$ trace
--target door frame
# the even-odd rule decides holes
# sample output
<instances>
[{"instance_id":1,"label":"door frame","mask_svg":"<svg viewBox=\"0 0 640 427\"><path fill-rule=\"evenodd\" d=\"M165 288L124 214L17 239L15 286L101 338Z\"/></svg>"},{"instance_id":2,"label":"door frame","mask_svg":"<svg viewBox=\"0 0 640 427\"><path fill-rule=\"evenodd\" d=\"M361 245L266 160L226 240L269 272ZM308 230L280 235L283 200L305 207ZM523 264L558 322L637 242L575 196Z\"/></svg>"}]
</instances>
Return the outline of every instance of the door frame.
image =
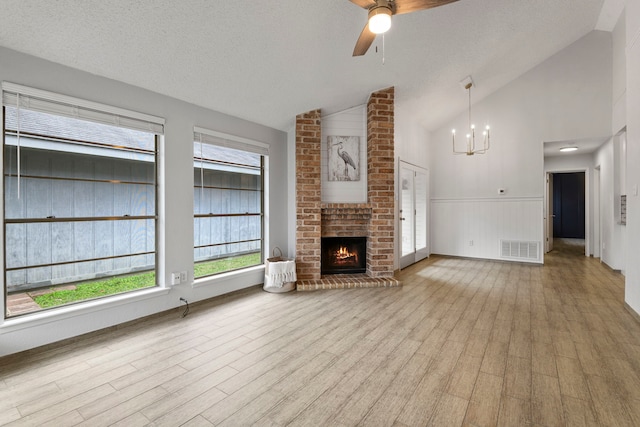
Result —
<instances>
[{"instance_id":1,"label":"door frame","mask_svg":"<svg viewBox=\"0 0 640 427\"><path fill-rule=\"evenodd\" d=\"M545 170L544 179L544 184L546 188L546 179L548 174L567 173L577 173L584 172L585 176L585 256L591 256L592 239L591 230L592 226L590 217L591 205L590 183L591 177L590 168L570 168L568 169L555 169ZM548 206L548 198L553 196L553 194L547 194L549 191L545 191L544 207ZM545 237L547 237L548 228L545 223Z\"/></svg>"},{"instance_id":2,"label":"door frame","mask_svg":"<svg viewBox=\"0 0 640 427\"><path fill-rule=\"evenodd\" d=\"M594 169L593 184L593 207L594 211L593 226L593 252L592 250L593 257L601 260L602 248L601 231L602 227L601 196L601 167L599 163Z\"/></svg>"},{"instance_id":3,"label":"door frame","mask_svg":"<svg viewBox=\"0 0 640 427\"><path fill-rule=\"evenodd\" d=\"M554 219L553 210L553 173L549 172L545 172L545 177L544 214L544 223L545 243L544 252L547 253L553 250L553 217Z\"/></svg>"},{"instance_id":4,"label":"door frame","mask_svg":"<svg viewBox=\"0 0 640 427\"><path fill-rule=\"evenodd\" d=\"M397 234L398 238L396 247L398 268L401 269L430 256L430 201L430 175L428 169L408 162L398 157L397 170L397 216L396 226L398 231ZM402 223L401 219L402 215L402 187L401 176L403 167L413 170L422 174L426 177L426 193L425 197L426 203L426 234L425 248L419 251L415 248L414 249L412 262L403 266L402 241ZM414 247L415 245L415 217L414 219ZM415 180L413 189L414 193L414 204L415 202Z\"/></svg>"}]
</instances>

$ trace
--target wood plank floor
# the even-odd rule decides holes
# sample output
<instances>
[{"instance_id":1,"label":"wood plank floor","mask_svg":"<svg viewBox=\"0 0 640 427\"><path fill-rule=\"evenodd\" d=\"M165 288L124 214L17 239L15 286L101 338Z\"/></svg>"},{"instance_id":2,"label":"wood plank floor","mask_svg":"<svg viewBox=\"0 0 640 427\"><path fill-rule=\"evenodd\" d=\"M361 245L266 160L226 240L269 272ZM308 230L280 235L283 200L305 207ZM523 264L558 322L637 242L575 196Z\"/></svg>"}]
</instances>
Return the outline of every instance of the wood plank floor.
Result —
<instances>
[{"instance_id":1,"label":"wood plank floor","mask_svg":"<svg viewBox=\"0 0 640 427\"><path fill-rule=\"evenodd\" d=\"M439 257L435 256L401 272L402 288L362 289L270 294L256 288L194 305L185 319L178 310L59 344L0 359L0 425L173 426L286 426L526 426L640 426L640 325L623 307L623 277L566 245L548 256L544 266Z\"/></svg>"}]
</instances>

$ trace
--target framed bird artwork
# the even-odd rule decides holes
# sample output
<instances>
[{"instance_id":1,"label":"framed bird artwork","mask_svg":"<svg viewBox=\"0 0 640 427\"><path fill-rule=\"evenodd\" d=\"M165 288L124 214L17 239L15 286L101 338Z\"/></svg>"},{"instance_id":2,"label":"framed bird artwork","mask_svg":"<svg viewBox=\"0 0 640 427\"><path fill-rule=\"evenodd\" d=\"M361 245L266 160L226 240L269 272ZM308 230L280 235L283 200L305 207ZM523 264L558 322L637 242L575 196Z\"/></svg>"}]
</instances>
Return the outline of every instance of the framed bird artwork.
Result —
<instances>
[{"instance_id":1,"label":"framed bird artwork","mask_svg":"<svg viewBox=\"0 0 640 427\"><path fill-rule=\"evenodd\" d=\"M328 162L328 181L360 181L360 136L327 136Z\"/></svg>"}]
</instances>

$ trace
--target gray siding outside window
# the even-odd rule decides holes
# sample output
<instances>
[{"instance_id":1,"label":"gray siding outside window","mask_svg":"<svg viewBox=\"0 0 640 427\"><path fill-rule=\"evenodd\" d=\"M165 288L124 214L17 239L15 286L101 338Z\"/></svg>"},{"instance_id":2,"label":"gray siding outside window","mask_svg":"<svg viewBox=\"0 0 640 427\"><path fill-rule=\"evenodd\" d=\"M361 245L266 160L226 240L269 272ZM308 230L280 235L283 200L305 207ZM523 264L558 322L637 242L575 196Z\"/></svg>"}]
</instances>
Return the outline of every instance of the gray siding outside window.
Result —
<instances>
[{"instance_id":1,"label":"gray siding outside window","mask_svg":"<svg viewBox=\"0 0 640 427\"><path fill-rule=\"evenodd\" d=\"M205 187L201 187L200 169L195 169L194 174L194 213L199 214L260 214L262 210L261 203L261 175L205 169L203 174ZM233 255L260 251L262 234L262 219L260 215L247 216L195 217L194 222L194 262L226 257ZM220 244L227 242L244 242L235 243Z\"/></svg>"},{"instance_id":2,"label":"gray siding outside window","mask_svg":"<svg viewBox=\"0 0 640 427\"><path fill-rule=\"evenodd\" d=\"M20 195L18 199L18 181L15 163L16 146L5 146L5 219L77 218L137 216L155 216L155 184L153 163L71 153L21 148ZM46 223L6 223L6 255L6 280L8 292L153 269L155 264L155 222L152 218L114 221L77 221ZM80 261L95 258L103 258L136 253L148 254L85 262ZM16 268L57 263L67 264L12 270Z\"/></svg>"},{"instance_id":3,"label":"gray siding outside window","mask_svg":"<svg viewBox=\"0 0 640 427\"><path fill-rule=\"evenodd\" d=\"M5 214L7 219L62 218L116 216L155 216L154 164L150 162L21 147L20 199L17 192L16 146L5 146ZM155 220L133 220L15 224L10 223L6 225L6 281L8 293L155 269ZM194 207L196 213L230 214L261 213L261 176L256 174L204 169L204 188L200 186L200 169L194 172ZM260 251L262 217L258 216L241 216L194 218L195 258L197 262ZM132 253L144 253L148 254L84 262L82 260L126 255ZM23 267L56 263L68 264L30 268Z\"/></svg>"}]
</instances>

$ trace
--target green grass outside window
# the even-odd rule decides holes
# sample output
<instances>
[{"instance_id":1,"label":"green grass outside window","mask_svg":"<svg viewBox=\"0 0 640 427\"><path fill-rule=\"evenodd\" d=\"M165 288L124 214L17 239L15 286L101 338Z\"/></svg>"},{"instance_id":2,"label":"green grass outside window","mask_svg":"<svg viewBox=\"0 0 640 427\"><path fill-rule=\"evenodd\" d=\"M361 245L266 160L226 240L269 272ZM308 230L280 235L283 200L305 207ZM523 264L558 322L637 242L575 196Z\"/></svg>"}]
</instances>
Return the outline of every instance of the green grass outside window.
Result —
<instances>
[{"instance_id":1,"label":"green grass outside window","mask_svg":"<svg viewBox=\"0 0 640 427\"><path fill-rule=\"evenodd\" d=\"M147 272L133 275L121 276L77 284L74 289L66 289L54 290L50 293L34 296L33 300L42 308L48 308L122 293L152 287L156 284L154 272ZM194 276L197 278L260 264L261 260L259 252L240 256L198 263L194 265Z\"/></svg>"},{"instance_id":2,"label":"green grass outside window","mask_svg":"<svg viewBox=\"0 0 640 427\"><path fill-rule=\"evenodd\" d=\"M260 253L256 252L250 254L234 257L198 263L194 264L194 277L198 278L224 272L261 264L261 260Z\"/></svg>"}]
</instances>

